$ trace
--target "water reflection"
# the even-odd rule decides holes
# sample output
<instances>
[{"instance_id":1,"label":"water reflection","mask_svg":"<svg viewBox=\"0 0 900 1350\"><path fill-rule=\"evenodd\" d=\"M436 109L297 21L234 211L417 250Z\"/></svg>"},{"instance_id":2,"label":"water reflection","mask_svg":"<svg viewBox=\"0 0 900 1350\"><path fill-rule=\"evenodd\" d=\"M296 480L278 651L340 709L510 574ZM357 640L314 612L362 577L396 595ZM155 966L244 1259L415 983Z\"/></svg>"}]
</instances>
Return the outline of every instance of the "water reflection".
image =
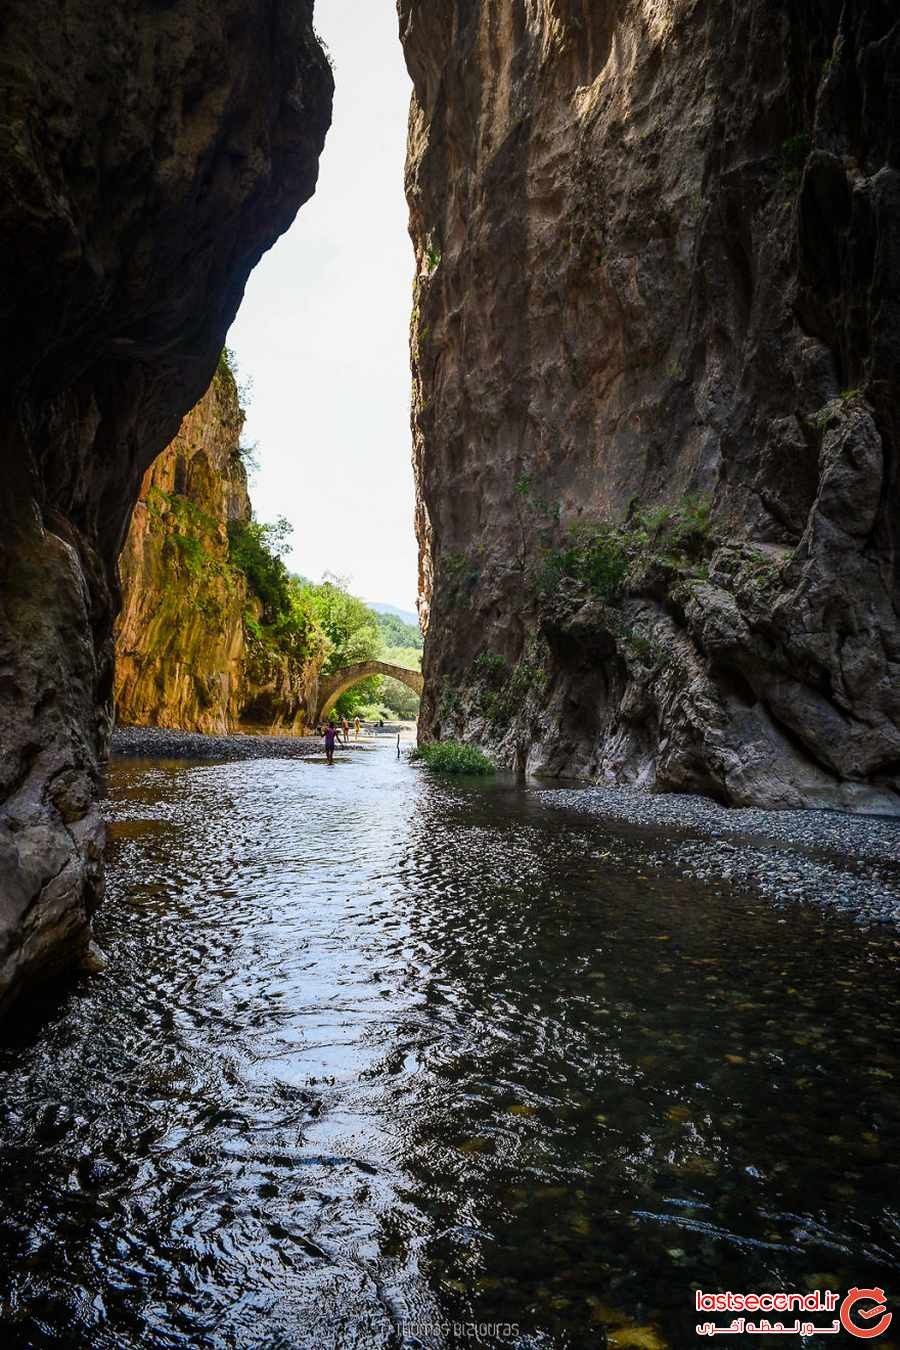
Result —
<instances>
[{"instance_id":1,"label":"water reflection","mask_svg":"<svg viewBox=\"0 0 900 1350\"><path fill-rule=\"evenodd\" d=\"M112 873L100 936L112 959L107 976L75 987L51 1016L0 1051L0 1321L8 1344L41 1346L332 1347L465 1344L439 1326L451 1319L518 1326L481 1343L544 1347L693 1345L692 1287L750 1290L891 1283L900 1249L900 1079L895 940L807 910L782 910L643 869L641 842L542 807L515 785L443 785L381 751L359 751L334 767L281 760L208 765L118 763L111 768Z\"/></svg>"}]
</instances>

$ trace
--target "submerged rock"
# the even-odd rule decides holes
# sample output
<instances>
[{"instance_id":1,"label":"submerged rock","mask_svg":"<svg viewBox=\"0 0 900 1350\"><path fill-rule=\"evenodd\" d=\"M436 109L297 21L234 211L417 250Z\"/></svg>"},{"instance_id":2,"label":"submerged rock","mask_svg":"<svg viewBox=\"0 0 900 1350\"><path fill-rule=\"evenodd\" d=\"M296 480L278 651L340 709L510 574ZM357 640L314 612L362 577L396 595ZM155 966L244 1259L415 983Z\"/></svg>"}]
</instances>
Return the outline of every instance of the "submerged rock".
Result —
<instances>
[{"instance_id":1,"label":"submerged rock","mask_svg":"<svg viewBox=\"0 0 900 1350\"><path fill-rule=\"evenodd\" d=\"M88 974L101 974L107 970L109 963L108 959L103 951L95 941L91 940L81 959L81 969Z\"/></svg>"}]
</instances>

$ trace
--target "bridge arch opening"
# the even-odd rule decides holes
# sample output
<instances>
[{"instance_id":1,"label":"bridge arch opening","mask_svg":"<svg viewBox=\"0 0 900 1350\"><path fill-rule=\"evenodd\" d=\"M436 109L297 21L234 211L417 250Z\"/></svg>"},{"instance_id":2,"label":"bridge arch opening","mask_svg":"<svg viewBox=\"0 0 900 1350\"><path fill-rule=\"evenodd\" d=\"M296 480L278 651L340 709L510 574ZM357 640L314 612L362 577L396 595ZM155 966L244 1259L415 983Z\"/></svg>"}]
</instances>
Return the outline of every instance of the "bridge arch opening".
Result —
<instances>
[{"instance_id":1,"label":"bridge arch opening","mask_svg":"<svg viewBox=\"0 0 900 1350\"><path fill-rule=\"evenodd\" d=\"M357 683L374 675L388 676L401 682L421 697L424 685L422 673L383 662L373 660L346 667L320 679L318 695L318 707L316 713L316 722L329 715L338 699Z\"/></svg>"}]
</instances>

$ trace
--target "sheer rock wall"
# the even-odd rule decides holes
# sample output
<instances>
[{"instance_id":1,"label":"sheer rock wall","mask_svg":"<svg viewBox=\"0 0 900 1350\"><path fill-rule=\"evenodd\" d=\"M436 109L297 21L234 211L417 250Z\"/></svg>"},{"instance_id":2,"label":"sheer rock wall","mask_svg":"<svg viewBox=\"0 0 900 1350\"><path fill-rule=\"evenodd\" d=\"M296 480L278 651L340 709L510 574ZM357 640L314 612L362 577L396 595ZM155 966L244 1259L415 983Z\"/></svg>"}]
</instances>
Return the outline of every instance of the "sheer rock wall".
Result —
<instances>
[{"instance_id":1,"label":"sheer rock wall","mask_svg":"<svg viewBox=\"0 0 900 1350\"><path fill-rule=\"evenodd\" d=\"M0 311L4 364L0 419L0 1011L27 985L72 964L89 945L90 917L102 891L102 832L94 802L111 713L117 561L143 475L208 386L249 272L313 191L330 112L333 80L312 28L312 0L178 0L68 0L63 8L46 0L7 0L0 14Z\"/></svg>"},{"instance_id":2,"label":"sheer rock wall","mask_svg":"<svg viewBox=\"0 0 900 1350\"><path fill-rule=\"evenodd\" d=\"M413 324L414 442L426 639L422 736L459 735L489 743L505 762L552 774L574 773L672 790L704 790L732 803L831 805L890 812L900 810L900 634L897 623L898 365L900 334L900 18L887 0L804 0L788 6L770 0L529 0L399 0L400 27L414 88L406 182L418 270ZM607 522L627 557L628 575L618 590L582 584L564 565L575 527ZM673 555L671 527L647 525L664 505L703 520L688 559Z\"/></svg>"},{"instance_id":3,"label":"sheer rock wall","mask_svg":"<svg viewBox=\"0 0 900 1350\"><path fill-rule=\"evenodd\" d=\"M249 728L275 732L299 732L314 714L320 658L301 663L254 638L245 625L245 614L259 620L262 607L249 588L244 574L230 563L228 528L253 518L240 446L244 417L232 375L221 365L208 391L183 420L178 434L145 474L120 562L122 606L116 626L115 694L116 720L124 725L169 727L218 734Z\"/></svg>"}]
</instances>

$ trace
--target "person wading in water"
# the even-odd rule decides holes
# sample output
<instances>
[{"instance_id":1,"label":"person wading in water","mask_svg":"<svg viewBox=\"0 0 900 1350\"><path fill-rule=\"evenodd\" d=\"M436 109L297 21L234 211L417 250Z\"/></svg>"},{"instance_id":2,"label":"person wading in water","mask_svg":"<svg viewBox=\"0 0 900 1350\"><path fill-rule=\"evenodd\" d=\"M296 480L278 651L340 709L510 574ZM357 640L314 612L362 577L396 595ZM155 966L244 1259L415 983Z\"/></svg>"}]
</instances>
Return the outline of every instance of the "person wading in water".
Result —
<instances>
[{"instance_id":1,"label":"person wading in water","mask_svg":"<svg viewBox=\"0 0 900 1350\"><path fill-rule=\"evenodd\" d=\"M324 734L325 743L326 759L328 764L333 764L334 751L336 736L337 735L335 725L333 721L329 721Z\"/></svg>"}]
</instances>

